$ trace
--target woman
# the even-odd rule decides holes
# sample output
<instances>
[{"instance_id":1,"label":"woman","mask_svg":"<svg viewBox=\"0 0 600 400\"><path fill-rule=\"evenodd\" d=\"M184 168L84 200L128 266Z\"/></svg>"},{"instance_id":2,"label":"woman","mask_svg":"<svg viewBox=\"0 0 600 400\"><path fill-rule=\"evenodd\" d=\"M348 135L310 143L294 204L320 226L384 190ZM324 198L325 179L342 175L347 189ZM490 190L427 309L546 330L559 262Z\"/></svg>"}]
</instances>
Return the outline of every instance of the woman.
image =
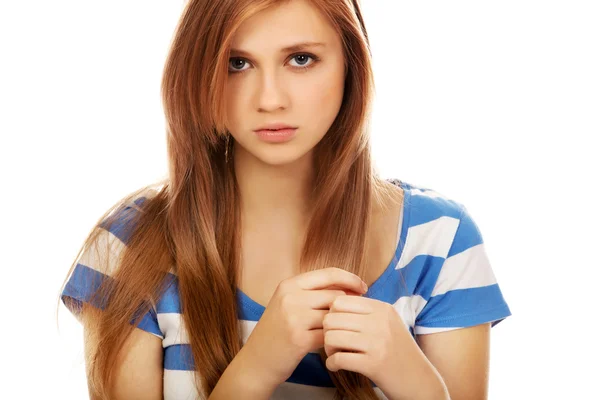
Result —
<instances>
[{"instance_id":1,"label":"woman","mask_svg":"<svg viewBox=\"0 0 600 400\"><path fill-rule=\"evenodd\" d=\"M226 1L191 0L183 13L165 66L162 90L168 130L169 179L130 194L101 216L69 272L61 299L84 324L87 373L91 398L106 399L309 399L347 398L352 399L439 399L484 398L486 393L490 327L510 315L487 259L479 229L462 205L434 191L394 179L382 180L374 173L370 158L367 122L374 88L367 37L356 0Z\"/></svg>"}]
</instances>

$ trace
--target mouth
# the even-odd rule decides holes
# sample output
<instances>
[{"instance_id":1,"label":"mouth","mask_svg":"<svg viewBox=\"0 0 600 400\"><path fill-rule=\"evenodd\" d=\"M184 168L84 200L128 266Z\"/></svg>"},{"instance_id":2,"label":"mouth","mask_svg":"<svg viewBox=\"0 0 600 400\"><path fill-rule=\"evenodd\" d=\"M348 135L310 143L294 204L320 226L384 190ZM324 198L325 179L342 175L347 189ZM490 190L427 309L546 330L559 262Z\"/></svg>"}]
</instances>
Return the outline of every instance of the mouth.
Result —
<instances>
[{"instance_id":1,"label":"mouth","mask_svg":"<svg viewBox=\"0 0 600 400\"><path fill-rule=\"evenodd\" d=\"M255 132L264 130L275 131L289 129L297 129L297 127L291 126L281 122L271 122L273 123L266 124L262 126L255 130Z\"/></svg>"},{"instance_id":2,"label":"mouth","mask_svg":"<svg viewBox=\"0 0 600 400\"><path fill-rule=\"evenodd\" d=\"M294 137L298 128L285 128L283 129L263 129L255 131L255 133L261 140L271 142L279 142L286 141Z\"/></svg>"}]
</instances>

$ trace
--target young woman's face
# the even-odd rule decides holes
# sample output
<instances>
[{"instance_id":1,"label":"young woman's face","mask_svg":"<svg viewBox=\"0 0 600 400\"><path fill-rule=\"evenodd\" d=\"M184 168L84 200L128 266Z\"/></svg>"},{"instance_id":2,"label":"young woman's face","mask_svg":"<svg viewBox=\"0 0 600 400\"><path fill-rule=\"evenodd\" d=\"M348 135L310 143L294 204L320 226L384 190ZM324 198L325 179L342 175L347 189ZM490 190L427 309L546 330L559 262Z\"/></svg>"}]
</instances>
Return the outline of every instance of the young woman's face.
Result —
<instances>
[{"instance_id":1,"label":"young woman's face","mask_svg":"<svg viewBox=\"0 0 600 400\"><path fill-rule=\"evenodd\" d=\"M228 76L226 90L228 129L237 142L235 152L242 152L241 156L251 156L271 165L287 164L307 155L326 133L340 110L344 89L345 72L343 47L339 36L319 12L309 2L302 0L292 0L256 14L239 28L233 39L228 66ZM270 123L282 123L296 128L294 136L283 142L273 143L262 138L254 131ZM318 42L324 45L302 47L288 51L283 48L304 42Z\"/></svg>"}]
</instances>

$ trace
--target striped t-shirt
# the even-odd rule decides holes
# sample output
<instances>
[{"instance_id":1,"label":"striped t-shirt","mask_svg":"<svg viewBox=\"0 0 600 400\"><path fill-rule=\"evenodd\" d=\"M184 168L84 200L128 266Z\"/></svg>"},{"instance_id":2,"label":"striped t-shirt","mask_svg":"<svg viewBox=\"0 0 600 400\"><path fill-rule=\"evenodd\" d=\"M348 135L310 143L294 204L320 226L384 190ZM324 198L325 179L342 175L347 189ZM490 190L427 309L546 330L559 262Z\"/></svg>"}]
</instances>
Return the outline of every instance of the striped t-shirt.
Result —
<instances>
[{"instance_id":1,"label":"striped t-shirt","mask_svg":"<svg viewBox=\"0 0 600 400\"><path fill-rule=\"evenodd\" d=\"M395 255L384 272L370 287L364 296L392 304L413 336L451 330L491 322L493 327L511 314L499 287L489 261L480 230L463 205L435 191L393 179L388 180L404 190L403 214L399 222ZM203 399L194 389L193 364L188 336L182 321L176 273L173 268L168 276L170 286L137 327L162 339L164 371L164 400ZM115 265L119 254L128 243L128 234L117 222L102 234L95 245L82 254L62 294L63 303L75 314L83 302L89 301L100 280L107 277L98 270L99 257L108 257L109 266ZM332 399L334 386L319 355L316 351L306 355L289 378L278 386L271 399ZM266 308L238 289L237 295L240 332L244 344ZM134 201L138 205L153 194L145 194ZM378 387L374 387L380 399L387 399ZM133 212L134 208L126 207L123 212ZM65 302L65 297L70 297L72 302ZM111 251L106 254L107 243Z\"/></svg>"}]
</instances>

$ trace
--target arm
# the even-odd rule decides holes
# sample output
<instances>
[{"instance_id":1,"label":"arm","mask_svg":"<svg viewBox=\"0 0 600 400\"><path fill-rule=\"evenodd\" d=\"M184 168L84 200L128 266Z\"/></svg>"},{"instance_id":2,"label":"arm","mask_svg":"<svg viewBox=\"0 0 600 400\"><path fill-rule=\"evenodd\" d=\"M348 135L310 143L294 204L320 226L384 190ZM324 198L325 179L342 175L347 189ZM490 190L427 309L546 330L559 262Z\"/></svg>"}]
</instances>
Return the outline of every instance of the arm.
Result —
<instances>
[{"instance_id":1,"label":"arm","mask_svg":"<svg viewBox=\"0 0 600 400\"><path fill-rule=\"evenodd\" d=\"M380 388L389 400L455 400L450 397L447 387L441 375L415 344L416 349L409 350L405 356L407 361L406 365L407 369L396 374L397 377L401 376L402 380L397 378L395 383L390 383Z\"/></svg>"},{"instance_id":2,"label":"arm","mask_svg":"<svg viewBox=\"0 0 600 400\"><path fill-rule=\"evenodd\" d=\"M393 352L392 363L386 363L385 373L375 374L376 384L389 400L457 400L450 394L443 378L440 373L419 346L417 342L408 334L408 329L404 334L396 336L402 350L400 354L398 351ZM453 343L454 351L458 354L460 346Z\"/></svg>"},{"instance_id":3,"label":"arm","mask_svg":"<svg viewBox=\"0 0 600 400\"><path fill-rule=\"evenodd\" d=\"M388 398L396 400L414 399L425 400L486 400L488 388L490 332L490 324L486 323L471 327L436 333L415 336L418 346L406 346L406 361L394 375L403 379L387 382L381 388Z\"/></svg>"},{"instance_id":4,"label":"arm","mask_svg":"<svg viewBox=\"0 0 600 400\"><path fill-rule=\"evenodd\" d=\"M436 333L416 336L418 342L424 353L442 377L452 400L487 400L487 395L489 368L490 324L486 323L471 327Z\"/></svg>"},{"instance_id":5,"label":"arm","mask_svg":"<svg viewBox=\"0 0 600 400\"><path fill-rule=\"evenodd\" d=\"M163 400L163 355L162 340L158 337L141 329L135 328L131 334L126 340L117 358L114 374L114 384L111 390L111 399L119 400L124 399L136 399ZM84 303L81 320L84 327L84 349L86 357L86 371L89 375L89 358L91 354L98 346L97 336L90 322L97 318L102 311ZM93 392L89 381L88 386L90 390L90 399L96 400L97 396Z\"/></svg>"},{"instance_id":6,"label":"arm","mask_svg":"<svg viewBox=\"0 0 600 400\"><path fill-rule=\"evenodd\" d=\"M158 337L145 331L136 328L126 340L117 358L114 376L114 384L111 390L111 399L117 400L136 399L163 400L163 355L162 340ZM249 358L249 351L248 347L243 347L238 354L227 367L210 396L210 400L228 399L251 400L269 399L271 395L277 386L276 382L270 382L264 377L258 375L258 369L247 367L253 364ZM80 320L84 327L84 348L87 360L98 344L91 322L102 312L84 302ZM90 399L94 400L98 399L91 388L91 384L87 384L90 388ZM86 361L86 367L89 368L89 361Z\"/></svg>"},{"instance_id":7,"label":"arm","mask_svg":"<svg viewBox=\"0 0 600 400\"><path fill-rule=\"evenodd\" d=\"M228 366L222 375L209 397L208 400L224 400L228 399L251 400L268 400L276 388L278 383L268 381L263 377L260 376L256 368L250 367L252 365L249 361L249 350L245 345Z\"/></svg>"}]
</instances>

